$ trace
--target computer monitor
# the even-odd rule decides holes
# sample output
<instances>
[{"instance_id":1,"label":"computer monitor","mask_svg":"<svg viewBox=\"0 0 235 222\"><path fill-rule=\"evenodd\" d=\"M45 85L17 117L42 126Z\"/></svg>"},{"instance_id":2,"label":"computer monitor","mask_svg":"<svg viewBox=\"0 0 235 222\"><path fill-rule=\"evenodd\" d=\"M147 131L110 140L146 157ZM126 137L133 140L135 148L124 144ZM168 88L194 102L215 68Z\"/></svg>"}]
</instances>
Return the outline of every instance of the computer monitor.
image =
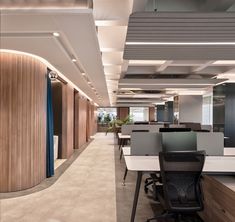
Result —
<instances>
[{"instance_id":1,"label":"computer monitor","mask_svg":"<svg viewBox=\"0 0 235 222\"><path fill-rule=\"evenodd\" d=\"M165 132L163 133L162 134L162 144L163 152L182 151L196 151L197 149L197 137L195 132Z\"/></svg>"}]
</instances>

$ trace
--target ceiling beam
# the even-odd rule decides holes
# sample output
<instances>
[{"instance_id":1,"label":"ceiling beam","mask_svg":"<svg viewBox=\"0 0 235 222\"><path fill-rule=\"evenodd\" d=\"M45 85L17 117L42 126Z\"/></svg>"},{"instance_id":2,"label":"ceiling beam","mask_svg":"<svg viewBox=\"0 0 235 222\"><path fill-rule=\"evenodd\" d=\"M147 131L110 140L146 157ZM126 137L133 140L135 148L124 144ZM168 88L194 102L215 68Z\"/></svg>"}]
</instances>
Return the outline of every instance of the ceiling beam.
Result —
<instances>
[{"instance_id":1,"label":"ceiling beam","mask_svg":"<svg viewBox=\"0 0 235 222\"><path fill-rule=\"evenodd\" d=\"M166 79L160 78L162 79L121 79L119 82L119 86L120 88L125 85L142 85L140 86L149 85L162 85L166 86L177 85L183 86L181 87L187 86L194 85L192 86L198 85L202 85L200 86L207 85L214 85L227 80L228 79L205 79L179 78L170 78Z\"/></svg>"},{"instance_id":2,"label":"ceiling beam","mask_svg":"<svg viewBox=\"0 0 235 222\"><path fill-rule=\"evenodd\" d=\"M193 68L192 67L192 71L193 73L198 72L211 65L215 62L214 59L213 61L209 61L197 67Z\"/></svg>"},{"instance_id":3,"label":"ceiling beam","mask_svg":"<svg viewBox=\"0 0 235 222\"><path fill-rule=\"evenodd\" d=\"M161 67L157 67L156 72L159 73L165 70L173 61L174 60L169 60L167 61L163 64L159 66Z\"/></svg>"}]
</instances>

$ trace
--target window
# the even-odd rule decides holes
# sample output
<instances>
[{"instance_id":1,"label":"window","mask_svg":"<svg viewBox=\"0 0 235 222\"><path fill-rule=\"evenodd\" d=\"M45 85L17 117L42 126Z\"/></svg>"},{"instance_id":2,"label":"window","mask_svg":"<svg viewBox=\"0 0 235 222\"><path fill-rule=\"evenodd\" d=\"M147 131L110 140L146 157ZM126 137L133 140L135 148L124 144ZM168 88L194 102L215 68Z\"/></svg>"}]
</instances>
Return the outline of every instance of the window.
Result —
<instances>
[{"instance_id":1,"label":"window","mask_svg":"<svg viewBox=\"0 0 235 222\"><path fill-rule=\"evenodd\" d=\"M106 124L113 120L114 119L116 119L117 115L117 109L115 108L99 108L97 109L98 123Z\"/></svg>"},{"instance_id":2,"label":"window","mask_svg":"<svg viewBox=\"0 0 235 222\"><path fill-rule=\"evenodd\" d=\"M203 103L202 118L202 124L207 125L212 125L212 111L213 107L212 100L212 95L208 96L203 97Z\"/></svg>"},{"instance_id":3,"label":"window","mask_svg":"<svg viewBox=\"0 0 235 222\"><path fill-rule=\"evenodd\" d=\"M130 107L130 114L133 118L134 123L136 121L149 121L149 108L147 107Z\"/></svg>"}]
</instances>

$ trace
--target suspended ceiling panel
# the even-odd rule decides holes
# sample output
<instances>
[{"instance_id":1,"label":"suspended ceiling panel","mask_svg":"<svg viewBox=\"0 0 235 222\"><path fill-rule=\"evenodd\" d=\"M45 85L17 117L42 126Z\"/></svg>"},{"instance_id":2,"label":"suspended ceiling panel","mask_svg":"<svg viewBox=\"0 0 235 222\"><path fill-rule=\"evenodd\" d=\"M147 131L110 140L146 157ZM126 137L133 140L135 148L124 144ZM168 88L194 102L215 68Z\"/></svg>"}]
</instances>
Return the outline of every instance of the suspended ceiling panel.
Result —
<instances>
[{"instance_id":1,"label":"suspended ceiling panel","mask_svg":"<svg viewBox=\"0 0 235 222\"><path fill-rule=\"evenodd\" d=\"M119 87L122 88L122 86L129 85L129 86L131 85L135 86L136 85L142 85L142 86L147 85L151 85L155 86L160 85L160 86L165 85L165 86L178 85L184 86L191 85L195 86L196 85L207 86L214 85L227 80L225 79L181 79L179 78L175 79L173 78L169 79L165 79L161 78L163 79L121 79L119 82ZM141 88L143 87L139 87Z\"/></svg>"},{"instance_id":2,"label":"suspended ceiling panel","mask_svg":"<svg viewBox=\"0 0 235 222\"><path fill-rule=\"evenodd\" d=\"M235 33L235 13L231 12L211 13L184 12L176 13L154 12L136 12L131 15L129 21L124 52L124 58L129 60L134 59L138 60L142 59L147 60L155 60L159 59L170 60L207 60L230 59L234 59L235 55L235 41L234 37ZM215 45L204 44L209 42ZM216 44L219 43L227 43L225 44ZM198 44L192 44L196 42ZM180 43L182 45L176 45Z\"/></svg>"},{"instance_id":3,"label":"suspended ceiling panel","mask_svg":"<svg viewBox=\"0 0 235 222\"><path fill-rule=\"evenodd\" d=\"M55 10L51 9L23 10L2 10L1 17L1 48L21 51L37 55L45 59L49 62L85 93L95 102L101 105L109 105L109 98L101 58L99 46L93 17L92 10L88 9L81 10L77 9L59 9ZM84 72L101 97L100 101L95 93L84 77L82 72ZM80 63L81 67L70 59L73 57ZM54 37L53 32L61 33L59 37Z\"/></svg>"}]
</instances>

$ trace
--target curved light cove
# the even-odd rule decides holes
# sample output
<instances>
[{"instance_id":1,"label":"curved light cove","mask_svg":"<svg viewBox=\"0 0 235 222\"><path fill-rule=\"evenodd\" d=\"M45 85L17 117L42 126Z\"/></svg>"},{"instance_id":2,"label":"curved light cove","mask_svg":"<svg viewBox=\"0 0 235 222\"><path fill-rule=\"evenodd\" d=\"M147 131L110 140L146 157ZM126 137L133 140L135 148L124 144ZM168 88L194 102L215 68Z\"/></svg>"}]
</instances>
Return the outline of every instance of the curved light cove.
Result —
<instances>
[{"instance_id":1,"label":"curved light cove","mask_svg":"<svg viewBox=\"0 0 235 222\"><path fill-rule=\"evenodd\" d=\"M16 54L25 55L32 57L38 60L44 64L50 69L58 73L59 78L60 77L64 80L75 89L78 91L84 96L91 101L94 101L87 95L78 87L65 76L57 69L50 63L45 59L39 56L33 54L20 51L14 50L4 49L0 49L0 52L12 53ZM94 104L98 106L96 103Z\"/></svg>"},{"instance_id":2,"label":"curved light cove","mask_svg":"<svg viewBox=\"0 0 235 222\"><path fill-rule=\"evenodd\" d=\"M126 45L235 45L235 42L126 42Z\"/></svg>"}]
</instances>

